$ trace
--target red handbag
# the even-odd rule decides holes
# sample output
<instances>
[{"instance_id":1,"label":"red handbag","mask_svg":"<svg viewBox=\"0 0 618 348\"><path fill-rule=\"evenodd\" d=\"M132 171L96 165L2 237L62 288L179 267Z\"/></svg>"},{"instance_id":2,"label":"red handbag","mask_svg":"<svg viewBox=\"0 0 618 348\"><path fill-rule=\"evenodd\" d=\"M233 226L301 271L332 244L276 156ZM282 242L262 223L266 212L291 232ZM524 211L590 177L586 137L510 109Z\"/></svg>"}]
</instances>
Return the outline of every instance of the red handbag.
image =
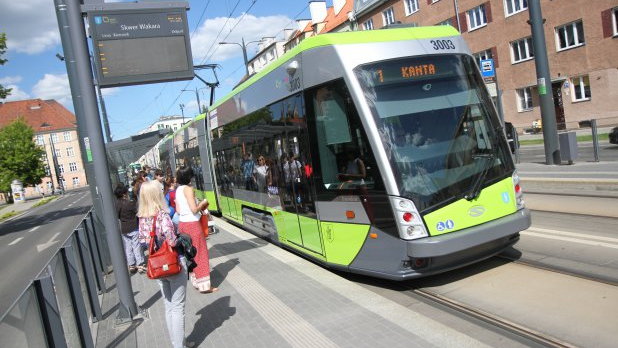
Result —
<instances>
[{"instance_id":1,"label":"red handbag","mask_svg":"<svg viewBox=\"0 0 618 348\"><path fill-rule=\"evenodd\" d=\"M154 218L153 224L153 228L150 234L149 253L147 268L147 276L151 279L157 279L166 277L180 273L181 267L178 257L178 253L165 240L159 248L159 249L155 251L156 229L156 222L157 214Z\"/></svg>"},{"instance_id":2,"label":"red handbag","mask_svg":"<svg viewBox=\"0 0 618 348\"><path fill-rule=\"evenodd\" d=\"M203 231L205 237L208 237L209 233L209 226L210 216L208 212L202 211L200 219L200 224Z\"/></svg>"}]
</instances>

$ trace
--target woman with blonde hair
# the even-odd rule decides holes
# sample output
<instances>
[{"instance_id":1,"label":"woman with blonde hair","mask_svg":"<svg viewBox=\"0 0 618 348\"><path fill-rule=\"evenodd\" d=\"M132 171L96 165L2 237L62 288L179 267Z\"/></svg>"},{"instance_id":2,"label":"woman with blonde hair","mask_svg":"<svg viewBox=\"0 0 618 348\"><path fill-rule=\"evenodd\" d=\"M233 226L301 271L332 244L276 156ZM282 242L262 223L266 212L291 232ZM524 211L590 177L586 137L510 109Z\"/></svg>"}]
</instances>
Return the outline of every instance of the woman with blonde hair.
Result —
<instances>
[{"instance_id":1,"label":"woman with blonde hair","mask_svg":"<svg viewBox=\"0 0 618 348\"><path fill-rule=\"evenodd\" d=\"M197 266L190 274L190 278L193 286L202 293L211 293L219 289L211 286L209 258L207 243L199 221L200 217L200 212L204 210L208 207L208 201L205 199L197 203L191 183L194 176L193 171L191 167L181 167L177 172L176 178L179 185L176 190L175 200L176 202L176 212L179 216L178 232L187 234L191 237L194 247L198 250L195 259Z\"/></svg>"},{"instance_id":2,"label":"woman with blonde hair","mask_svg":"<svg viewBox=\"0 0 618 348\"><path fill-rule=\"evenodd\" d=\"M155 244L159 247L165 240L172 247L176 246L177 242L177 236L173 224L169 215L169 209L164 197L161 185L157 180L144 182L141 186L140 191L139 207L137 215L139 218L139 230L141 235L149 235L153 228L155 222ZM186 286L188 277L188 273L186 263L184 256L179 255L179 260L182 267L180 273L156 280L160 286L164 301L165 307L167 328L174 348L182 348L185 344L184 340L185 318Z\"/></svg>"}]
</instances>

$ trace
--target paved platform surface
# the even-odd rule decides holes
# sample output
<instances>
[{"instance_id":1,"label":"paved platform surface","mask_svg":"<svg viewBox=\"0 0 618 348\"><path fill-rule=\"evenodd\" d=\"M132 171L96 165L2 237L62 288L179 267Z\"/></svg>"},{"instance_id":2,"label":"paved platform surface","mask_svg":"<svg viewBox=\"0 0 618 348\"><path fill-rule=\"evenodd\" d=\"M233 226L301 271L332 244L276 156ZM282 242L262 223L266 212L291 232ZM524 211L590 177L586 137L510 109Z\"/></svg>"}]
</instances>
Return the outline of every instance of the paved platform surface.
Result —
<instances>
[{"instance_id":1,"label":"paved platform surface","mask_svg":"<svg viewBox=\"0 0 618 348\"><path fill-rule=\"evenodd\" d=\"M433 319L378 295L323 268L217 219L221 231L209 238L213 282L221 290L212 294L201 294L189 288L186 306L186 338L200 347L429 347L482 347L487 346L468 333L457 331ZM96 347L170 347L165 321L163 303L157 283L140 274L136 274L131 277L136 303L147 311L147 318L122 326L115 326L118 300L113 275L107 277L109 291L102 296L104 319L95 325Z\"/></svg>"}]
</instances>

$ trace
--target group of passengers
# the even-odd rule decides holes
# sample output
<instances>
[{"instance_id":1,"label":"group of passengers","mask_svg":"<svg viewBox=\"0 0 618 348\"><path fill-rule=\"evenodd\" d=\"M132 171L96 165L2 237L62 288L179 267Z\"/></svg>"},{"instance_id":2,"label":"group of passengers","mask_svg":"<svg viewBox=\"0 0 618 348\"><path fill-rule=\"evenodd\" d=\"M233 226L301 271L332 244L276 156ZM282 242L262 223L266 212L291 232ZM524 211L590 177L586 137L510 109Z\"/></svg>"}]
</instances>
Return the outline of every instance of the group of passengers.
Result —
<instances>
[{"instance_id":1,"label":"group of passengers","mask_svg":"<svg viewBox=\"0 0 618 348\"><path fill-rule=\"evenodd\" d=\"M211 284L209 259L207 241L199 221L202 214L208 214L208 201L204 199L200 201L196 199L192 183L196 180L192 167L182 167L177 170L175 178L159 169L151 170L147 167L142 171L138 172L130 187L120 184L115 188L117 216L119 220L126 257L130 273L144 273L146 269L147 247L150 242L151 233L154 233L154 243L159 248L165 241L177 251L182 268L180 273L156 280L159 284L164 300L168 331L173 347L177 348L194 345L194 343L185 341L184 332L186 289L188 279L191 279L191 283L200 293L211 293L219 290Z\"/></svg>"}]
</instances>

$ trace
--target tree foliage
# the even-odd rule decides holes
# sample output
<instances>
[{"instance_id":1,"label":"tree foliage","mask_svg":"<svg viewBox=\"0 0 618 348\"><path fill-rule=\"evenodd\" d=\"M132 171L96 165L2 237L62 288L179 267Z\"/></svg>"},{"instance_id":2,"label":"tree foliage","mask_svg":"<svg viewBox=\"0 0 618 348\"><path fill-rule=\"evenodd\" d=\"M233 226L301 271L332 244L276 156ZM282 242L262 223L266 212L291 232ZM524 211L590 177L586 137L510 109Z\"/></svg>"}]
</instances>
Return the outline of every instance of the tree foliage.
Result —
<instances>
[{"instance_id":1,"label":"tree foliage","mask_svg":"<svg viewBox=\"0 0 618 348\"><path fill-rule=\"evenodd\" d=\"M11 182L15 179L19 179L25 185L34 185L39 184L46 173L42 159L44 152L42 148L34 143L34 131L21 117L6 126L0 129L0 192L9 192Z\"/></svg>"},{"instance_id":2,"label":"tree foliage","mask_svg":"<svg viewBox=\"0 0 618 348\"><path fill-rule=\"evenodd\" d=\"M2 55L5 53L6 49L6 34L4 33L0 33L0 65L4 65L7 61L6 59L2 59ZM12 89L8 88L4 88L0 83L0 99L5 99L10 93Z\"/></svg>"}]
</instances>

